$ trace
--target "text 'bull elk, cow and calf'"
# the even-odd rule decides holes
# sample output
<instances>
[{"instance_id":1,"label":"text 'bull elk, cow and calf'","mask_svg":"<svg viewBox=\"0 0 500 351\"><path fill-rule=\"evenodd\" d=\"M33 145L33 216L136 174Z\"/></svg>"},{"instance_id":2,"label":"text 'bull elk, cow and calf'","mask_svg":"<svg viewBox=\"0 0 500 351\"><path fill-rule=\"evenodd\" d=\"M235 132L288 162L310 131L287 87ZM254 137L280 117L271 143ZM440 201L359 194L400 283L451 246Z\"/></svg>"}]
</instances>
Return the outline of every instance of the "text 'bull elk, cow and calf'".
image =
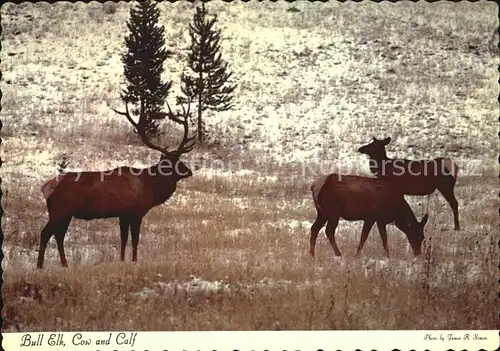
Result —
<instances>
[{"instance_id":1,"label":"text 'bull elk, cow and calf'","mask_svg":"<svg viewBox=\"0 0 500 351\"><path fill-rule=\"evenodd\" d=\"M188 120L190 105L189 101L187 111L182 105L182 112L173 112L167 103L169 112L156 117L166 117L183 126L183 138L179 147L172 151L154 144L147 138L144 127L146 118L144 106L140 106L137 123L131 116L127 104L124 112L114 111L125 116L137 131L144 144L151 149L161 152L160 160L152 166L141 169L125 166L102 172L68 172L51 179L42 186L42 192L46 200L49 219L41 233L37 268L43 268L45 251L50 237L55 236L62 266L68 267L64 249L64 238L72 218L88 220L119 217L121 244L120 258L124 262L129 230L132 238L132 261L137 262L137 249L142 219L152 208L165 202L174 194L178 181L191 177L193 172L179 159L181 155L194 149L196 135L189 136ZM437 188L443 195L453 210L455 230L459 230L458 204L453 192L459 167L446 157L429 160L389 159L384 148L390 142L390 138L379 140L374 137L372 142L359 148L358 152L370 156L370 169L377 177L373 178L350 175L333 174L321 176L313 182L310 188L317 213L317 217L311 228L310 253L314 258L316 238L322 227L326 224L325 232L336 256L342 256L335 241L335 231L340 218L350 221L364 221L357 253L361 251L371 229L376 222L382 240L385 253L389 258L386 225L392 223L406 235L415 257L421 253L425 225L428 219L428 213L419 222L403 195L431 195Z\"/></svg>"}]
</instances>

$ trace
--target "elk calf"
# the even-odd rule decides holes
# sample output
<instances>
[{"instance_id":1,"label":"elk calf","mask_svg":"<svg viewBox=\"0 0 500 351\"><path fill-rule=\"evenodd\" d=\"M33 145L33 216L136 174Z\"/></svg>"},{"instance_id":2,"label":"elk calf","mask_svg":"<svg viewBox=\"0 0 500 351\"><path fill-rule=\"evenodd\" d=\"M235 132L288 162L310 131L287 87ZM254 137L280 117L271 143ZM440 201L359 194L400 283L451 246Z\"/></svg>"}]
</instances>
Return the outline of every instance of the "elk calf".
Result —
<instances>
[{"instance_id":1,"label":"elk calf","mask_svg":"<svg viewBox=\"0 0 500 351\"><path fill-rule=\"evenodd\" d=\"M454 187L457 179L458 171L458 167L450 158L438 158L430 160L424 160L392 159L387 157L385 147L392 141L390 137L385 139L379 140L374 137L372 142L359 148L358 152L368 155L370 159L370 171L381 178L385 178L400 189L405 195L418 195L422 196L431 194L437 189L445 198L452 210L454 218L454 224L455 230L460 230L458 207L458 203L454 194Z\"/></svg>"},{"instance_id":2,"label":"elk calf","mask_svg":"<svg viewBox=\"0 0 500 351\"><path fill-rule=\"evenodd\" d=\"M314 258L316 238L322 227L327 223L325 233L334 251L336 256L342 256L335 241L335 232L340 218L350 221L362 220L364 223L357 252L358 256L363 247L372 226L376 222L382 240L386 256L389 257L387 241L386 225L393 222L407 236L415 257L421 253L421 245L424 238L423 230L428 218L427 214L423 217L422 221L418 222L411 208L404 198L403 193L396 189L387 181L380 179L347 175L332 174L320 177L310 187L317 212L317 217L311 228L310 247L310 253Z\"/></svg>"}]
</instances>

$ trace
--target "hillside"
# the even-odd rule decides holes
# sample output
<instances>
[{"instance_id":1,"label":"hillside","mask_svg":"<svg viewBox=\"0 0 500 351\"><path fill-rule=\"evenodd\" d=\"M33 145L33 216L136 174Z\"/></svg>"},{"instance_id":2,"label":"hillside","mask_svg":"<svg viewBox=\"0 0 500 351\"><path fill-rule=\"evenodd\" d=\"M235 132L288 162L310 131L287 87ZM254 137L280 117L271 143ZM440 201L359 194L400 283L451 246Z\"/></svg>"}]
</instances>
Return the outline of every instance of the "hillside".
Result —
<instances>
[{"instance_id":1,"label":"hillside","mask_svg":"<svg viewBox=\"0 0 500 351\"><path fill-rule=\"evenodd\" d=\"M70 269L61 270L54 239L49 243L44 271L35 270L40 231L47 221L47 210L39 187L56 173L56 164L66 152L71 159L70 170L104 170L122 165L143 166L155 163L160 155L141 146L127 121L110 110L123 108L119 95L124 82L121 58L130 4L32 3L2 5L2 148L2 168L4 252L4 287L6 330L57 330L370 329L451 329L499 328L498 319L493 307L496 302L498 205L498 90L497 9L493 2L459 3L311 3L303 1L293 3L212 3L207 10L217 14L223 37L222 50L238 84L233 110L206 115L213 143L194 150L186 159L198 167L193 178L182 182L173 198L150 212L143 221L138 264L127 262L119 262L118 220L72 221L65 242ZM433 240L428 258L413 263L405 235L389 225L389 244L394 257L385 261L378 231L374 228L360 259L353 258L362 224L342 221L335 237L345 257L336 260L326 238L320 233L317 258L308 257L309 229L316 216L308 187L316 175L337 171L369 175L367 158L355 151L373 137L392 137L387 154L414 159L449 156L461 167L456 190L464 231L453 232L451 211L441 194L436 193L428 200L431 218L425 232ZM188 26L195 8L190 3L159 4L168 47L175 55L165 63L165 77L174 81L171 103L179 91L180 74L186 69ZM422 217L427 197L408 198L418 218ZM178 139L172 126L165 125L164 144L175 145ZM285 299L297 308L291 310L276 303ZM172 295L170 288L175 285L186 294ZM187 319L195 307L200 319ZM183 289L192 285L210 288Z\"/></svg>"}]
</instances>

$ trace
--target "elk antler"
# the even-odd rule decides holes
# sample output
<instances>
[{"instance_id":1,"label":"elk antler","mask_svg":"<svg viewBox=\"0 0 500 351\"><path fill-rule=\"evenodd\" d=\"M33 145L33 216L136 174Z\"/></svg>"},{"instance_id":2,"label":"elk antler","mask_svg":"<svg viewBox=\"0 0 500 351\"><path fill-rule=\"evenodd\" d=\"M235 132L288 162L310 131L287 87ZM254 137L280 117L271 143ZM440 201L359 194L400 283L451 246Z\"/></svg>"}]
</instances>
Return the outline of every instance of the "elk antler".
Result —
<instances>
[{"instance_id":1,"label":"elk antler","mask_svg":"<svg viewBox=\"0 0 500 351\"><path fill-rule=\"evenodd\" d=\"M154 150L159 151L164 154L168 152L167 147L163 148L152 143L147 137L145 128L146 124L146 117L144 111L144 101L145 100L141 99L141 104L139 114L139 118L138 122L135 122L130 115L128 108L128 102L125 103L125 113L115 109L111 109L118 114L125 116L127 119L133 126L137 131L141 139L146 146ZM168 114L156 112L153 118L158 119L164 118Z\"/></svg>"},{"instance_id":2,"label":"elk antler","mask_svg":"<svg viewBox=\"0 0 500 351\"><path fill-rule=\"evenodd\" d=\"M146 116L144 110L144 100L140 99L140 105L139 118L138 123L134 121L129 112L128 103L125 103L125 113L115 109L111 109L118 114L125 116L137 131L141 139L146 146L154 150L160 151L161 153L165 154L173 152L186 153L192 150L195 144L196 133L191 137L188 138L189 125L188 124L188 118L190 114L190 107L191 99L188 100L188 105L187 112L183 105L182 108L182 113L177 112L173 113L167 101L167 106L169 111L168 113L158 112L148 112L152 115L148 117L155 119L162 119L168 116L170 120L182 125L184 128L183 138L177 150L173 151L168 151L167 147L161 147L154 144L147 137L145 128L146 124Z\"/></svg>"},{"instance_id":3,"label":"elk antler","mask_svg":"<svg viewBox=\"0 0 500 351\"><path fill-rule=\"evenodd\" d=\"M188 124L188 118L190 114L190 109L191 99L188 99L188 103L187 112L182 104L182 113L177 112L173 113L167 101L167 106L169 111L167 115L168 115L169 119L177 123L182 125L184 129L183 138L177 150L178 153L186 153L191 151L194 147L195 143L195 139L197 135L195 132L193 136L188 138L189 125Z\"/></svg>"}]
</instances>

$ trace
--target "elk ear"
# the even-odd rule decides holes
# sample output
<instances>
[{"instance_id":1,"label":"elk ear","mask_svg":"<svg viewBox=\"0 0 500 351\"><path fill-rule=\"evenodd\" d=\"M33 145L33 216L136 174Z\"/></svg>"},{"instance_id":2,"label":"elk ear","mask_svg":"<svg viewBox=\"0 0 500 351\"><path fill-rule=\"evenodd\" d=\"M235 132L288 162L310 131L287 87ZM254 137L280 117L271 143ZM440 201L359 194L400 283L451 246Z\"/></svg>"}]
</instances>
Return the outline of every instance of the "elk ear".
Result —
<instances>
[{"instance_id":1,"label":"elk ear","mask_svg":"<svg viewBox=\"0 0 500 351\"><path fill-rule=\"evenodd\" d=\"M371 138L373 139L373 142L377 142L378 141L376 137Z\"/></svg>"},{"instance_id":2,"label":"elk ear","mask_svg":"<svg viewBox=\"0 0 500 351\"><path fill-rule=\"evenodd\" d=\"M391 139L391 137L388 137L382 140L382 141L384 145L388 145L390 143Z\"/></svg>"},{"instance_id":3,"label":"elk ear","mask_svg":"<svg viewBox=\"0 0 500 351\"><path fill-rule=\"evenodd\" d=\"M420 226L423 228L426 224L428 220L429 216L428 214L425 214L422 219L420 223Z\"/></svg>"}]
</instances>

